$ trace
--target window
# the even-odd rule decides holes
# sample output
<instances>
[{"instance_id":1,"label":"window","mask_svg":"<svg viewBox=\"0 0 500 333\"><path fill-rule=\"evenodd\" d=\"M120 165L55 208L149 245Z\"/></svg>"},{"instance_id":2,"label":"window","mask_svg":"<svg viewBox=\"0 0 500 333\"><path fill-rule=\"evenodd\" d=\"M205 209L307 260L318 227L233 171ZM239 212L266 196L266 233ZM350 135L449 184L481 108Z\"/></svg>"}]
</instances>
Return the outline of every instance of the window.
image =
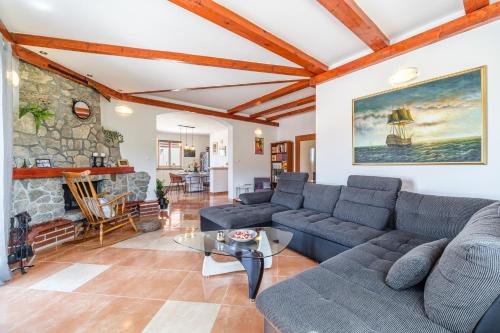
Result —
<instances>
[{"instance_id":1,"label":"window","mask_svg":"<svg viewBox=\"0 0 500 333\"><path fill-rule=\"evenodd\" d=\"M182 168L182 144L180 141L162 140L158 140L158 167L161 168L178 168L178 169Z\"/></svg>"}]
</instances>

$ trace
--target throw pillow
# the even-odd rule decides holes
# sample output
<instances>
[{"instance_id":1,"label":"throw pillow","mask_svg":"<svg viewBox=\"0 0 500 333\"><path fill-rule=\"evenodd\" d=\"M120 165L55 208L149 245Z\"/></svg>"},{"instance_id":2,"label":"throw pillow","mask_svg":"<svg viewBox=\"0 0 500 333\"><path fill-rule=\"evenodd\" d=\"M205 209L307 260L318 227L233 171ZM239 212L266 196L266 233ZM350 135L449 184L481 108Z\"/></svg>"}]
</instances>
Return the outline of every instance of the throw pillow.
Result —
<instances>
[{"instance_id":1,"label":"throw pillow","mask_svg":"<svg viewBox=\"0 0 500 333\"><path fill-rule=\"evenodd\" d=\"M386 284L392 288L398 290L406 289L416 285L425 279L440 256L448 243L448 239L442 239L420 245L411 250L395 262L390 269L386 277Z\"/></svg>"}]
</instances>

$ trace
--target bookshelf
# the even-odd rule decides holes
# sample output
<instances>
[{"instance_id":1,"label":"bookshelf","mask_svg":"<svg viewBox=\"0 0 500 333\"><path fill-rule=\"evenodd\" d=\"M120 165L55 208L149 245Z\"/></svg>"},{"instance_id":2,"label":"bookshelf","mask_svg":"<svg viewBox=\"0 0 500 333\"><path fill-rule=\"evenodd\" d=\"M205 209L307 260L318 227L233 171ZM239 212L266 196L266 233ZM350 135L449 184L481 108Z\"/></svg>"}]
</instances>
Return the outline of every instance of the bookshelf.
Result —
<instances>
[{"instance_id":1,"label":"bookshelf","mask_svg":"<svg viewBox=\"0 0 500 333\"><path fill-rule=\"evenodd\" d=\"M293 172L293 141L280 141L278 142L271 143L271 185L273 189L275 188L279 175L285 172Z\"/></svg>"}]
</instances>

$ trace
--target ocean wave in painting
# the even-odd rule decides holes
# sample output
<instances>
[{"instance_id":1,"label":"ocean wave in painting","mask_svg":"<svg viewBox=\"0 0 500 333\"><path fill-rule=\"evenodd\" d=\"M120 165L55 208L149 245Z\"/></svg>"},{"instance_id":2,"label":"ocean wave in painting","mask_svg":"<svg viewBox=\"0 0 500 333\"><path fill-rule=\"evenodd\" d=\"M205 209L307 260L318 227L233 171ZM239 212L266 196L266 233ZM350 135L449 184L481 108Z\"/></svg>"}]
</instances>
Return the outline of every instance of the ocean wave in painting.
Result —
<instances>
[{"instance_id":1,"label":"ocean wave in painting","mask_svg":"<svg viewBox=\"0 0 500 333\"><path fill-rule=\"evenodd\" d=\"M354 159L355 163L450 163L454 162L463 163L476 163L481 162L482 158L481 150L482 141L480 137L478 138L468 138L434 142L420 143L415 143L410 146L394 147L390 147L385 145L361 147L355 147L354 152Z\"/></svg>"}]
</instances>

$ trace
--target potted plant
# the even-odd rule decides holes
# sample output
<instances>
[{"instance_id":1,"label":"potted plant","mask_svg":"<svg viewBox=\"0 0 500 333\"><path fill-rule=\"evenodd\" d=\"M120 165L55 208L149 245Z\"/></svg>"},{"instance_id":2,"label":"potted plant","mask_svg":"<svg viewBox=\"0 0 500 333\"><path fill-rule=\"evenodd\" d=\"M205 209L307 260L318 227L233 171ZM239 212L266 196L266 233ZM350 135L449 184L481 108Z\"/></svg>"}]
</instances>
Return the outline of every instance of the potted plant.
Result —
<instances>
[{"instance_id":1,"label":"potted plant","mask_svg":"<svg viewBox=\"0 0 500 333\"><path fill-rule=\"evenodd\" d=\"M42 100L39 104L35 103L29 103L20 107L19 110L19 120L23 117L28 114L32 114L34 119L36 134L40 128L43 121L48 120L54 117L55 115L54 113L50 112L48 106L48 102Z\"/></svg>"},{"instance_id":2,"label":"potted plant","mask_svg":"<svg viewBox=\"0 0 500 333\"><path fill-rule=\"evenodd\" d=\"M163 210L167 209L169 203L167 198L166 197L166 193L164 189L164 185L162 181L163 180L157 179L156 182L156 195L158 199L158 202L160 206L160 209Z\"/></svg>"}]
</instances>

